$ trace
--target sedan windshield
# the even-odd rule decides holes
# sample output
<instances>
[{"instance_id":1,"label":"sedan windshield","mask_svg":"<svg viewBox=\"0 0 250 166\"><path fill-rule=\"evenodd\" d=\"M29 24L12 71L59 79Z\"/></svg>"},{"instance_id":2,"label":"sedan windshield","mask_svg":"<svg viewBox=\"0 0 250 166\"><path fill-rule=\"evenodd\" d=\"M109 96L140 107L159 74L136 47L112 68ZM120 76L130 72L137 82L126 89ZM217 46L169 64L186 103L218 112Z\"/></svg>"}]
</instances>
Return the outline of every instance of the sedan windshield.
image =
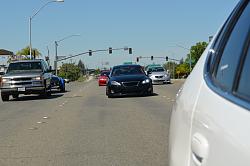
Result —
<instances>
[{"instance_id":1,"label":"sedan windshield","mask_svg":"<svg viewBox=\"0 0 250 166\"><path fill-rule=\"evenodd\" d=\"M160 67L153 67L155 68L150 68L149 71L152 72L164 72L165 71L164 68Z\"/></svg>"},{"instance_id":2,"label":"sedan windshield","mask_svg":"<svg viewBox=\"0 0 250 166\"><path fill-rule=\"evenodd\" d=\"M111 73L108 71L107 72L103 72L102 71L101 76L107 76Z\"/></svg>"},{"instance_id":3,"label":"sedan windshield","mask_svg":"<svg viewBox=\"0 0 250 166\"><path fill-rule=\"evenodd\" d=\"M145 74L142 69L141 67L135 66L119 66L121 67L114 68L112 72L112 76L116 76L127 75L138 75Z\"/></svg>"},{"instance_id":4,"label":"sedan windshield","mask_svg":"<svg viewBox=\"0 0 250 166\"><path fill-rule=\"evenodd\" d=\"M21 62L19 63L11 63L8 68L7 73L23 72L24 70L25 72L32 71L30 72L35 71L42 71L42 67L41 62Z\"/></svg>"}]
</instances>

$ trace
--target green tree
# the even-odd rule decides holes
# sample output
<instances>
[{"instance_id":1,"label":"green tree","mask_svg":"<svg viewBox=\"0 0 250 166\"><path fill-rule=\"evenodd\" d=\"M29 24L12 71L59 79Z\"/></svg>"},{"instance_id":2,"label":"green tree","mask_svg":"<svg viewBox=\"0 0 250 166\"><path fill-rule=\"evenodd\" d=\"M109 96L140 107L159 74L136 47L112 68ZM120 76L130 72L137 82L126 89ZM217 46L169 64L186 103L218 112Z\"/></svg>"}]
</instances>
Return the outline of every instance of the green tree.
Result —
<instances>
[{"instance_id":1,"label":"green tree","mask_svg":"<svg viewBox=\"0 0 250 166\"><path fill-rule=\"evenodd\" d=\"M84 75L86 74L85 65L84 64L80 59L77 66L79 67L79 68L83 76Z\"/></svg>"},{"instance_id":2,"label":"green tree","mask_svg":"<svg viewBox=\"0 0 250 166\"><path fill-rule=\"evenodd\" d=\"M30 56L30 47L28 46L24 48L16 53L17 56L25 56L24 60L25 59L30 59L29 54ZM42 54L37 50L39 49L33 48L32 49L32 56L36 58L37 58Z\"/></svg>"},{"instance_id":3,"label":"green tree","mask_svg":"<svg viewBox=\"0 0 250 166\"><path fill-rule=\"evenodd\" d=\"M184 75L184 77L188 75L189 71L189 64L185 63L181 63L183 64L179 64L176 68L175 71L178 78L183 77Z\"/></svg>"},{"instance_id":4,"label":"green tree","mask_svg":"<svg viewBox=\"0 0 250 166\"><path fill-rule=\"evenodd\" d=\"M63 78L67 78L71 80L71 81L75 81L79 79L81 71L79 67L76 65L72 63L66 63L62 65L59 71L59 74L58 75Z\"/></svg>"},{"instance_id":5,"label":"green tree","mask_svg":"<svg viewBox=\"0 0 250 166\"><path fill-rule=\"evenodd\" d=\"M169 61L162 66L164 67L167 72L168 70L169 75L170 73L171 78L172 78L176 77L176 71L175 70L177 66L177 63L175 62Z\"/></svg>"},{"instance_id":6,"label":"green tree","mask_svg":"<svg viewBox=\"0 0 250 166\"><path fill-rule=\"evenodd\" d=\"M197 45L192 46L190 50L190 53L188 54L186 60L185 58L185 63L189 64L189 58L191 53L191 56L192 68L195 66L199 59L202 54L206 48L208 44L207 42L199 42L197 43L195 44Z\"/></svg>"},{"instance_id":7,"label":"green tree","mask_svg":"<svg viewBox=\"0 0 250 166\"><path fill-rule=\"evenodd\" d=\"M98 68L97 68L94 73L96 75L100 74L101 72L102 71Z\"/></svg>"}]
</instances>

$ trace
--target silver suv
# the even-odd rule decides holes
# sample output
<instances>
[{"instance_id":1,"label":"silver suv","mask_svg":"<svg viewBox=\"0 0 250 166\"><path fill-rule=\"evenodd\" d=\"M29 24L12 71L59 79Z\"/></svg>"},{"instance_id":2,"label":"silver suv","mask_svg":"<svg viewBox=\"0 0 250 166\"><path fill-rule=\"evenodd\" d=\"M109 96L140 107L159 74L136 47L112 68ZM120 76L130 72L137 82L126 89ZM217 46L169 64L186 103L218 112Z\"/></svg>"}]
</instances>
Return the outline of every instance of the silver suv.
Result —
<instances>
[{"instance_id":1,"label":"silver suv","mask_svg":"<svg viewBox=\"0 0 250 166\"><path fill-rule=\"evenodd\" d=\"M18 98L20 93L21 94L39 94L43 95L48 96L51 94L51 69L50 69L45 61L40 59L38 60L33 60L17 61L10 63L6 73L1 79L1 97L3 101L8 101L11 94L13 98Z\"/></svg>"}]
</instances>

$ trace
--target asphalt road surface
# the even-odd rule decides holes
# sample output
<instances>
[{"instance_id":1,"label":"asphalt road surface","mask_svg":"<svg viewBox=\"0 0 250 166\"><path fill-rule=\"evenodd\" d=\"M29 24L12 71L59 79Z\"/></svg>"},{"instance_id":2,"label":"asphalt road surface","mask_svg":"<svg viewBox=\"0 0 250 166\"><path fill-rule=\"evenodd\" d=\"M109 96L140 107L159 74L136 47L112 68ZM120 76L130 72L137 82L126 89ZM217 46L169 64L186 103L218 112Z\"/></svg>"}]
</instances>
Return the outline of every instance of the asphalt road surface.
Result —
<instances>
[{"instance_id":1,"label":"asphalt road surface","mask_svg":"<svg viewBox=\"0 0 250 166\"><path fill-rule=\"evenodd\" d=\"M68 92L64 93L55 93L48 99L44 99L38 96L22 96L17 100L13 100L4 103L0 100L0 166L105 166L167 166L168 159L167 158L168 134L169 124L171 109L175 99L175 95L184 81L179 79L172 84L154 86L155 95L148 97L134 97L112 98L110 99L105 96L105 87L99 87L96 80L82 83L71 83L66 86Z\"/></svg>"}]
</instances>

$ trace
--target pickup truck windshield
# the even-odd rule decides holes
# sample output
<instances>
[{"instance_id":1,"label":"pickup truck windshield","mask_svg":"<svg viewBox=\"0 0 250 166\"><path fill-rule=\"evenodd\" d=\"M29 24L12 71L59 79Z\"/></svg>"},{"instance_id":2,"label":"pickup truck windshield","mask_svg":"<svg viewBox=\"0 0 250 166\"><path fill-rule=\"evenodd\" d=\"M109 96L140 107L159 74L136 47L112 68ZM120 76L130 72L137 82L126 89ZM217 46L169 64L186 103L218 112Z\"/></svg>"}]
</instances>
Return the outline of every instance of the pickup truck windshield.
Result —
<instances>
[{"instance_id":1,"label":"pickup truck windshield","mask_svg":"<svg viewBox=\"0 0 250 166\"><path fill-rule=\"evenodd\" d=\"M33 71L41 72L42 70L42 66L41 62L22 62L18 63L11 63L8 68L7 73L8 73L25 72L23 71L27 72L35 72Z\"/></svg>"}]
</instances>

